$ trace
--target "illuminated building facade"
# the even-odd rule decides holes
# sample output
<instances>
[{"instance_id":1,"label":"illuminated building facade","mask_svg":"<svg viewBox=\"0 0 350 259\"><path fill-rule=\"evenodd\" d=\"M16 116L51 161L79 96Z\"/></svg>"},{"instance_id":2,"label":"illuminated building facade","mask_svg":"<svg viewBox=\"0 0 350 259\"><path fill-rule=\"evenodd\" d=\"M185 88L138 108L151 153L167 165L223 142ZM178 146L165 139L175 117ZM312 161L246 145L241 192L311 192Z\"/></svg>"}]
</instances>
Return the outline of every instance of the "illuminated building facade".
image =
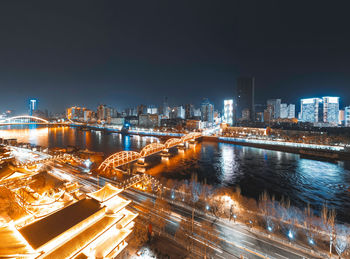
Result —
<instances>
[{"instance_id":1,"label":"illuminated building facade","mask_svg":"<svg viewBox=\"0 0 350 259\"><path fill-rule=\"evenodd\" d=\"M84 120L84 111L87 109L82 107L72 106L74 107L67 108L66 111L66 115L67 119L72 120Z\"/></svg>"},{"instance_id":2,"label":"illuminated building facade","mask_svg":"<svg viewBox=\"0 0 350 259\"><path fill-rule=\"evenodd\" d=\"M280 106L280 118L283 119L290 119L295 118L295 106L294 104L290 104L282 103Z\"/></svg>"},{"instance_id":3,"label":"illuminated building facade","mask_svg":"<svg viewBox=\"0 0 350 259\"><path fill-rule=\"evenodd\" d=\"M345 106L344 115L345 125L346 127L350 127L350 106L346 107Z\"/></svg>"},{"instance_id":4,"label":"illuminated building facade","mask_svg":"<svg viewBox=\"0 0 350 259\"><path fill-rule=\"evenodd\" d=\"M339 97L323 97L323 122L331 124L336 125L339 123Z\"/></svg>"},{"instance_id":5,"label":"illuminated building facade","mask_svg":"<svg viewBox=\"0 0 350 259\"><path fill-rule=\"evenodd\" d=\"M224 122L230 125L232 125L234 122L234 114L233 103L233 99L227 99L229 100L224 100Z\"/></svg>"},{"instance_id":6,"label":"illuminated building facade","mask_svg":"<svg viewBox=\"0 0 350 259\"><path fill-rule=\"evenodd\" d=\"M315 123L319 122L319 111L320 103L322 103L322 99L318 98L308 98L306 99L301 99L301 110L300 117L301 121L306 122Z\"/></svg>"},{"instance_id":7,"label":"illuminated building facade","mask_svg":"<svg viewBox=\"0 0 350 259\"><path fill-rule=\"evenodd\" d=\"M30 99L29 102L29 115L32 116L34 115L35 111L37 111L38 107L37 106L37 100L35 99Z\"/></svg>"},{"instance_id":8,"label":"illuminated building facade","mask_svg":"<svg viewBox=\"0 0 350 259\"><path fill-rule=\"evenodd\" d=\"M281 117L281 99L270 99L267 101L267 105L268 107L270 106L272 110L272 118L270 119L277 119Z\"/></svg>"},{"instance_id":9,"label":"illuminated building facade","mask_svg":"<svg viewBox=\"0 0 350 259\"><path fill-rule=\"evenodd\" d=\"M133 221L138 215L125 208L131 202L118 196L122 190L108 184L99 190L92 193L88 193L86 198L83 198L76 202L57 211L18 229L11 228L18 241L22 242L22 257L39 258L116 258L124 249L127 245L126 239L132 232L134 224ZM8 257L18 254L18 251L13 251L12 254L5 255Z\"/></svg>"}]
</instances>

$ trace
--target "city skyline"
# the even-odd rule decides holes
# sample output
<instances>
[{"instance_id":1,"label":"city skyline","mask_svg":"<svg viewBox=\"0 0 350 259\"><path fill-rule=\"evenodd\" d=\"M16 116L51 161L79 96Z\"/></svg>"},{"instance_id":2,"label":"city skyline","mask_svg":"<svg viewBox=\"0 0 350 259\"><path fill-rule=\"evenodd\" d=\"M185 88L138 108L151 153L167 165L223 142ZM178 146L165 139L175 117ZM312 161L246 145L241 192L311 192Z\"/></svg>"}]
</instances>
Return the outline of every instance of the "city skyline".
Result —
<instances>
[{"instance_id":1,"label":"city skyline","mask_svg":"<svg viewBox=\"0 0 350 259\"><path fill-rule=\"evenodd\" d=\"M217 106L223 99L232 98L236 89L236 78L243 76L255 76L256 103L262 103L271 98L281 98L290 103L297 103L299 99L317 96L341 96L341 105L346 106L350 103L348 88L350 84L349 69L349 37L346 33L348 3L331 6L315 1L301 4L269 2L251 4L247 2L232 1L219 4L201 0L201 5L178 1L174 3L138 3L138 9L129 3L104 3L84 2L85 9L78 2L70 4L70 8L64 8L64 3L18 6L13 3L2 4L0 22L7 25L0 44L0 85L6 98L0 106L1 110L12 109L23 112L28 108L22 106L22 99L34 96L41 101L40 106L56 112L68 106L89 104L92 108L103 102L122 108L141 103L161 103L164 96L168 96L170 103L187 103L207 97ZM297 12L298 19L294 18Z\"/></svg>"}]
</instances>

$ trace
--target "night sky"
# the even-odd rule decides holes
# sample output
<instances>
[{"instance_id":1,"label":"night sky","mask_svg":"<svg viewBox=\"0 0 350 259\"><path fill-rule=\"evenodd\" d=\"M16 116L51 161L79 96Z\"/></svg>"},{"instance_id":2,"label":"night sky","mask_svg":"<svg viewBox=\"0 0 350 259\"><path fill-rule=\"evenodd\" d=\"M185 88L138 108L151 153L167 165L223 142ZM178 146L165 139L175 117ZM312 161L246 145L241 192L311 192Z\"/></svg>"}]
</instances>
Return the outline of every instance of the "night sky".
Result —
<instances>
[{"instance_id":1,"label":"night sky","mask_svg":"<svg viewBox=\"0 0 350 259\"><path fill-rule=\"evenodd\" d=\"M140 103L160 105L166 95L170 104L194 103L198 105L203 97L207 97L217 105L221 105L224 98L233 96L237 77L254 75L256 79L256 103L265 103L267 98L282 98L284 102L296 103L298 108L300 98L327 95L340 95L343 105L350 105L350 1L315 1L311 0L295 1L266 1L183 0L169 1L165 0L115 1L21 1L10 0L0 2L0 76L1 98L0 109L15 109L18 113L26 111L28 98L36 97L39 101L39 108L62 112L67 106L82 105L95 109L100 102L122 109Z\"/></svg>"}]
</instances>

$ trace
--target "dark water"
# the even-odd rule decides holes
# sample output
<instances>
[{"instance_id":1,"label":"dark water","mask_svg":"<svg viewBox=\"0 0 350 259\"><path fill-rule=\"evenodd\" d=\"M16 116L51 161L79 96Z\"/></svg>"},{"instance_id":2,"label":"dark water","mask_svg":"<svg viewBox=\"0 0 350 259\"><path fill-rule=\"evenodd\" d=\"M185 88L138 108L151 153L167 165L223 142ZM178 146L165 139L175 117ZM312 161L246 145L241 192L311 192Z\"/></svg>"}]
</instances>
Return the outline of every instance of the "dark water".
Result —
<instances>
[{"instance_id":1,"label":"dark water","mask_svg":"<svg viewBox=\"0 0 350 259\"><path fill-rule=\"evenodd\" d=\"M172 156L168 159L162 159L158 156L149 157L146 162L152 166L147 172L155 176L179 180L191 178L191 173L197 173L199 180L207 179L207 183L218 186L240 186L244 195L256 198L265 190L279 198L283 195L290 198L292 204L300 208L304 208L308 202L318 211L325 201L329 207L336 208L339 220L350 222L350 162L340 162L336 164L306 159L301 159L298 155L229 144L204 142L183 151L172 150ZM103 152L107 155L122 150L140 150L147 144L163 140L153 137L123 136L119 134L110 134L106 135L97 131L81 131L71 128L12 128L0 128L0 137L11 138L18 138L19 141L28 142L39 145L53 147L64 147L69 145Z\"/></svg>"}]
</instances>

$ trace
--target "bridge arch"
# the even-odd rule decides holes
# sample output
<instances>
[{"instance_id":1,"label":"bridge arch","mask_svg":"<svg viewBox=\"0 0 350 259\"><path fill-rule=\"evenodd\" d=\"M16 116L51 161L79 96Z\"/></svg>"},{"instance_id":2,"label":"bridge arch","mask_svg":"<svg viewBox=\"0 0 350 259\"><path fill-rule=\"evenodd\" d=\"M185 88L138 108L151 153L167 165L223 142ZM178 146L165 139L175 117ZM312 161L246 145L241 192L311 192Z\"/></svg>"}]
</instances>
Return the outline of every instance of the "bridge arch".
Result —
<instances>
[{"instance_id":1,"label":"bridge arch","mask_svg":"<svg viewBox=\"0 0 350 259\"><path fill-rule=\"evenodd\" d=\"M141 150L140 154L142 158L143 157L148 156L150 155L159 152L165 148L164 144L158 143L152 143L147 145Z\"/></svg>"},{"instance_id":2,"label":"bridge arch","mask_svg":"<svg viewBox=\"0 0 350 259\"><path fill-rule=\"evenodd\" d=\"M98 169L104 171L108 168L112 167L112 168L121 166L128 163L138 159L141 157L140 154L140 153L133 151L122 151L113 154L104 160L101 164Z\"/></svg>"},{"instance_id":3,"label":"bridge arch","mask_svg":"<svg viewBox=\"0 0 350 259\"><path fill-rule=\"evenodd\" d=\"M46 120L35 116L23 115L20 116L16 116L9 118L5 119L6 123L33 123L31 124L38 123L43 123L47 124L50 122Z\"/></svg>"},{"instance_id":4,"label":"bridge arch","mask_svg":"<svg viewBox=\"0 0 350 259\"><path fill-rule=\"evenodd\" d=\"M180 138L171 138L167 140L164 144L164 145L167 149L175 146L181 144L179 143L183 143L182 139Z\"/></svg>"},{"instance_id":5,"label":"bridge arch","mask_svg":"<svg viewBox=\"0 0 350 259\"><path fill-rule=\"evenodd\" d=\"M183 142L190 141L188 140L193 140L197 138L201 137L201 133L199 132L192 132L190 133L186 135L185 135L181 138Z\"/></svg>"}]
</instances>

